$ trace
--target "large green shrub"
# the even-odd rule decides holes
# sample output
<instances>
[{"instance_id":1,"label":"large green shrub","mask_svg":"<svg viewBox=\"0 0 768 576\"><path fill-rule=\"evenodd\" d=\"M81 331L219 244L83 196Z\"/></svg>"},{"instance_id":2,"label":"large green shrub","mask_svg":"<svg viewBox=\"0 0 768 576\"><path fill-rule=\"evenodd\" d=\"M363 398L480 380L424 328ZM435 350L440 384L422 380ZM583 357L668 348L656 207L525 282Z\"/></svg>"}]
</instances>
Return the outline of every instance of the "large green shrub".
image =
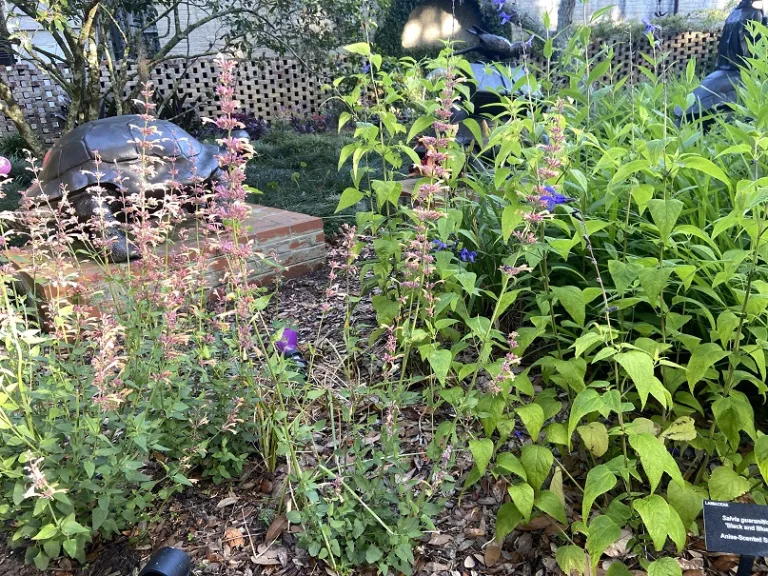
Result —
<instances>
[{"instance_id":1,"label":"large green shrub","mask_svg":"<svg viewBox=\"0 0 768 576\"><path fill-rule=\"evenodd\" d=\"M454 76L467 65L448 51L432 64L454 72L424 83L426 115L411 125L408 140L431 126L438 137L421 137L429 152L411 204L399 206L400 183L386 179L345 191L339 209L367 198L374 209L357 214L360 230L374 237L375 258L362 267L388 350L384 363L400 382L428 381L427 401L449 404L457 418L441 424L432 446L467 445L476 465L464 483L468 488L487 474L506 481L510 500L499 508L496 524L497 541L537 515L549 516L562 530L556 559L564 572L594 570L605 551L629 529L628 548L649 573L682 574L671 557L685 548L688 532L698 532L703 500L768 499L768 435L753 414L765 395L768 305L765 189L768 173L765 137L768 40L764 34L755 47L734 117L703 135L699 124L674 128L672 110L695 85L692 61L685 81L669 82L663 46L647 35L645 81L637 86L623 79L596 90L584 90L583 80L610 74L610 64L584 58L589 29L574 35L561 61L570 84L560 92L542 71L546 106L532 100L509 101L515 119L500 124L484 139L477 123L467 122L493 160L480 175L467 167L466 152L455 143L447 109L460 92ZM384 113L378 125L358 125L358 143L341 156L356 168L363 158L379 158L396 170L397 135L408 129ZM374 71L370 78L388 87L387 72ZM581 495L568 515L565 493ZM583 466L565 466L564 457L572 453ZM526 431L521 442L509 440L514 429ZM612 573L626 573L628 567L614 561ZM466 445L458 432L471 434Z\"/></svg>"}]
</instances>

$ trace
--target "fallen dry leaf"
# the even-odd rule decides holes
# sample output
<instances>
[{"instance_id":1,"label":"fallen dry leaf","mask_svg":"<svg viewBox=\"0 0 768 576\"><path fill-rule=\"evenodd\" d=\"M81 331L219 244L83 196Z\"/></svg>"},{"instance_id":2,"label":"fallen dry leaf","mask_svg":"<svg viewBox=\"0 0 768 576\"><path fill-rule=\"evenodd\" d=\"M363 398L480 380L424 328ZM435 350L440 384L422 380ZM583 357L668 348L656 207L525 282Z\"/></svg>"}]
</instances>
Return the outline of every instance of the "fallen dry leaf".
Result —
<instances>
[{"instance_id":1,"label":"fallen dry leaf","mask_svg":"<svg viewBox=\"0 0 768 576\"><path fill-rule=\"evenodd\" d=\"M496 564L500 557L501 553L501 547L495 542L493 542L486 547L484 555L484 563L486 567L490 567Z\"/></svg>"},{"instance_id":2,"label":"fallen dry leaf","mask_svg":"<svg viewBox=\"0 0 768 576\"><path fill-rule=\"evenodd\" d=\"M627 529L622 529L620 538L613 544L608 547L605 551L606 555L612 558L618 558L626 556L629 542L633 537L633 533Z\"/></svg>"},{"instance_id":3,"label":"fallen dry leaf","mask_svg":"<svg viewBox=\"0 0 768 576\"><path fill-rule=\"evenodd\" d=\"M245 541L242 536L240 530L234 527L230 527L225 530L224 537L224 541L229 544L230 548L238 548L244 545Z\"/></svg>"},{"instance_id":4,"label":"fallen dry leaf","mask_svg":"<svg viewBox=\"0 0 768 576\"><path fill-rule=\"evenodd\" d=\"M428 543L429 545L434 546L444 546L452 541L452 536L445 534L433 534Z\"/></svg>"},{"instance_id":5,"label":"fallen dry leaf","mask_svg":"<svg viewBox=\"0 0 768 576\"><path fill-rule=\"evenodd\" d=\"M718 556L711 558L711 563L714 568L722 572L726 572L733 568L737 566L739 561L739 556L730 554L725 554Z\"/></svg>"},{"instance_id":6,"label":"fallen dry leaf","mask_svg":"<svg viewBox=\"0 0 768 576\"><path fill-rule=\"evenodd\" d=\"M287 549L280 547L274 547L272 548L266 548L256 556L251 557L251 561L255 564L262 566L267 566L282 565L282 559L287 558Z\"/></svg>"},{"instance_id":7,"label":"fallen dry leaf","mask_svg":"<svg viewBox=\"0 0 768 576\"><path fill-rule=\"evenodd\" d=\"M690 569L692 570L687 570L683 572L683 576L704 576L704 571L700 569Z\"/></svg>"},{"instance_id":8,"label":"fallen dry leaf","mask_svg":"<svg viewBox=\"0 0 768 576\"><path fill-rule=\"evenodd\" d=\"M279 515L274 518L267 531L265 538L266 543L270 543L277 539L288 527L289 523L284 515Z\"/></svg>"},{"instance_id":9,"label":"fallen dry leaf","mask_svg":"<svg viewBox=\"0 0 768 576\"><path fill-rule=\"evenodd\" d=\"M235 496L231 496L233 497L227 497L220 501L217 505L217 509L221 509L228 506L232 505L239 501L239 498Z\"/></svg>"},{"instance_id":10,"label":"fallen dry leaf","mask_svg":"<svg viewBox=\"0 0 768 576\"><path fill-rule=\"evenodd\" d=\"M465 559L464 563L464 567L470 569L475 567L476 563L472 556L467 556Z\"/></svg>"}]
</instances>

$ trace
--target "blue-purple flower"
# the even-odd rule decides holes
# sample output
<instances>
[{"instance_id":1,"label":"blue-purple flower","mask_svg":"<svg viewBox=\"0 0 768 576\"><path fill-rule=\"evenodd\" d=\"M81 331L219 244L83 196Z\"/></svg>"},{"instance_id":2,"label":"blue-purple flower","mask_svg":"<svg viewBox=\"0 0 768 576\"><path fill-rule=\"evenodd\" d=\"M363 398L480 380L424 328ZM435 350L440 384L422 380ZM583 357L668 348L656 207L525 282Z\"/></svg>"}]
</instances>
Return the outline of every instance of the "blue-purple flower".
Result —
<instances>
[{"instance_id":1,"label":"blue-purple flower","mask_svg":"<svg viewBox=\"0 0 768 576\"><path fill-rule=\"evenodd\" d=\"M565 204L574 201L574 199L563 195L557 192L553 186L545 186L544 190L548 193L540 197L541 201L545 203L548 211L553 211L557 205Z\"/></svg>"},{"instance_id":2,"label":"blue-purple flower","mask_svg":"<svg viewBox=\"0 0 768 576\"><path fill-rule=\"evenodd\" d=\"M535 35L531 35L528 40L524 43L526 47L530 48L533 46L534 36Z\"/></svg>"},{"instance_id":3,"label":"blue-purple flower","mask_svg":"<svg viewBox=\"0 0 768 576\"><path fill-rule=\"evenodd\" d=\"M467 262L475 263L475 258L477 255L477 251L469 251L465 246L461 251L459 256L462 261Z\"/></svg>"},{"instance_id":4,"label":"blue-purple flower","mask_svg":"<svg viewBox=\"0 0 768 576\"><path fill-rule=\"evenodd\" d=\"M371 67L370 63L366 62L361 68L361 72L364 74L366 74L370 72Z\"/></svg>"},{"instance_id":5,"label":"blue-purple flower","mask_svg":"<svg viewBox=\"0 0 768 576\"><path fill-rule=\"evenodd\" d=\"M506 0L492 0L493 5L495 6L497 10L501 11L504 7L506 3Z\"/></svg>"},{"instance_id":6,"label":"blue-purple flower","mask_svg":"<svg viewBox=\"0 0 768 576\"><path fill-rule=\"evenodd\" d=\"M512 18L513 17L505 12L501 11L499 14L501 19L501 23L503 24L507 24L511 22Z\"/></svg>"},{"instance_id":7,"label":"blue-purple flower","mask_svg":"<svg viewBox=\"0 0 768 576\"><path fill-rule=\"evenodd\" d=\"M440 251L448 248L447 244L438 239L435 239L432 241L433 245L433 249L436 251Z\"/></svg>"},{"instance_id":8,"label":"blue-purple flower","mask_svg":"<svg viewBox=\"0 0 768 576\"><path fill-rule=\"evenodd\" d=\"M652 34L659 29L658 28L658 27L653 24L648 18L644 18L643 20L642 18L642 23L646 26L645 30L645 34Z\"/></svg>"}]
</instances>

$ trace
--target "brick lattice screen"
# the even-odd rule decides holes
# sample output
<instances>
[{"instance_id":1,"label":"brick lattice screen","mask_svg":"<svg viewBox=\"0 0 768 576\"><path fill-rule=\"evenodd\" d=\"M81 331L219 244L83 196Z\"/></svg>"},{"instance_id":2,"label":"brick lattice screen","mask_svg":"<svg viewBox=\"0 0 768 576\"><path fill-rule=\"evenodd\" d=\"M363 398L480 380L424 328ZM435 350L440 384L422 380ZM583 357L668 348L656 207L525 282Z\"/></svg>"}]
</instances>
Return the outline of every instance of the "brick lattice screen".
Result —
<instances>
[{"instance_id":1,"label":"brick lattice screen","mask_svg":"<svg viewBox=\"0 0 768 576\"><path fill-rule=\"evenodd\" d=\"M289 58L272 57L260 60L241 62L238 68L239 83L236 97L241 102L243 111L269 120L285 108L304 113L316 113L325 97L321 92L321 86L333 77L335 71L329 70L325 79L306 72L300 63ZM60 135L61 127L55 116L60 109L58 100L61 90L46 74L24 62L2 71L27 118L43 140L49 143ZM195 107L201 116L213 117L218 113L214 94L217 78L217 69L212 59L201 59L191 63L180 59L166 62L156 68L151 75L153 86L161 94L165 94L178 83L179 95L185 98L186 106ZM669 52L673 64L669 73L682 72L690 58L695 56L699 65L697 69L699 76L710 71L720 33L716 32L688 32L662 37L660 51ZM636 45L631 52L628 43L614 42L616 78L629 72L630 53L636 66L647 65L640 52L648 52L648 43L643 40L639 49ZM15 127L0 115L0 137L15 133ZM602 41L590 48L593 55L609 42ZM102 74L102 84L106 87L109 80L105 70Z\"/></svg>"}]
</instances>

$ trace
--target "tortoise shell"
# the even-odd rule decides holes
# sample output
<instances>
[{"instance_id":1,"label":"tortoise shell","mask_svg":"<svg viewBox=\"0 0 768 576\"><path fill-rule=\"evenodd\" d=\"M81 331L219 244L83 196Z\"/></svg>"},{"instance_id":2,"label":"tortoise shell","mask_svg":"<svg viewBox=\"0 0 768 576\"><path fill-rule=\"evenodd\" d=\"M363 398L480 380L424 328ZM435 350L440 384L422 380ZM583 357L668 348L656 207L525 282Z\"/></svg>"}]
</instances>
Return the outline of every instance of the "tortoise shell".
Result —
<instances>
[{"instance_id":1,"label":"tortoise shell","mask_svg":"<svg viewBox=\"0 0 768 576\"><path fill-rule=\"evenodd\" d=\"M71 195L98 183L115 186L127 195L138 193L142 188L142 176L146 181L145 189L161 189L174 180L183 186L192 184L196 178L206 181L219 169L217 154L220 150L215 146L202 144L181 128L167 121L151 120L146 124L155 127L154 133L144 136L145 119L138 115L125 115L96 120L79 126L59 139L45 156L39 176L40 186L33 185L29 192L29 197L54 201L62 198L62 188L66 187ZM151 144L146 153L146 168L142 172L141 151L144 141ZM97 167L97 152L100 159ZM97 180L96 171L101 174Z\"/></svg>"}]
</instances>

